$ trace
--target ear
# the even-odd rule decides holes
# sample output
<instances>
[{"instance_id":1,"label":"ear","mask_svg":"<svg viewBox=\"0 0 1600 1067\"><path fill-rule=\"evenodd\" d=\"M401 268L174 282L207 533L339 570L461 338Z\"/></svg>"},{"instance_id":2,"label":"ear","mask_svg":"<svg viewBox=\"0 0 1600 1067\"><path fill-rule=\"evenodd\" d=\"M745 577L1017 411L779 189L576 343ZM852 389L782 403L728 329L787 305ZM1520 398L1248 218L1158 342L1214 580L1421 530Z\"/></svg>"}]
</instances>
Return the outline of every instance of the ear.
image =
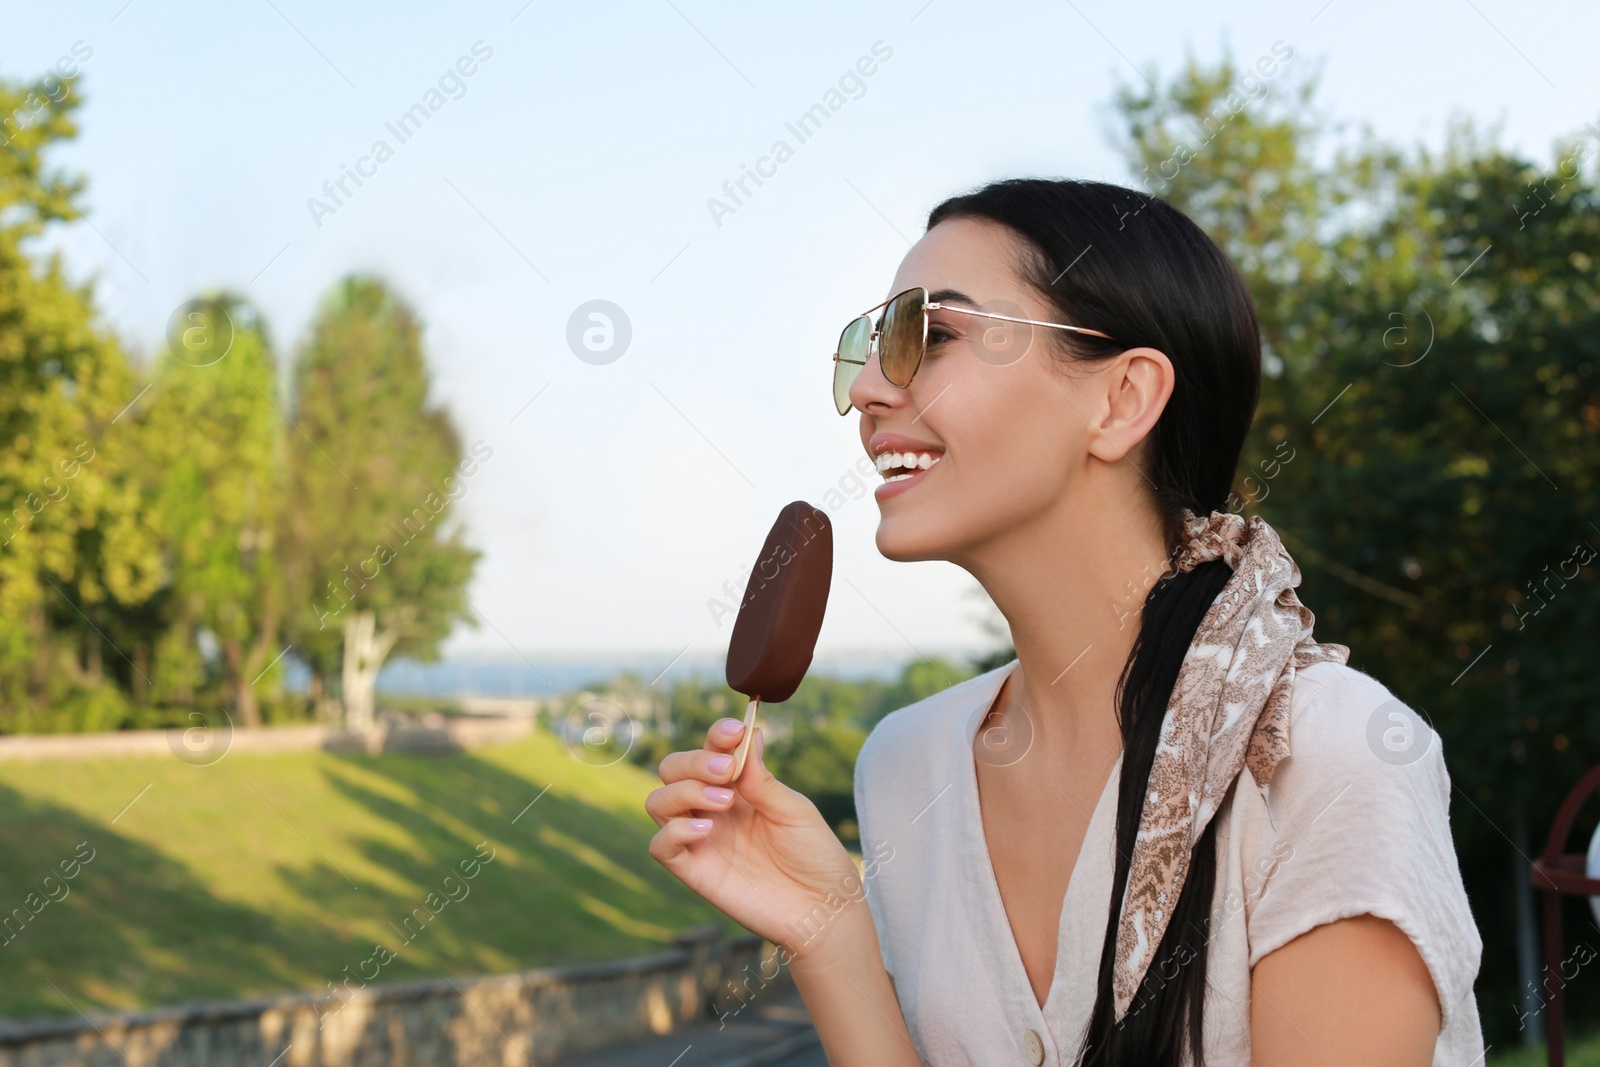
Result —
<instances>
[{"instance_id":1,"label":"ear","mask_svg":"<svg viewBox=\"0 0 1600 1067\"><path fill-rule=\"evenodd\" d=\"M1140 446L1152 431L1172 394L1175 378L1171 362L1162 351L1145 347L1127 350L1104 365L1096 376L1101 395L1100 416L1090 424L1089 452L1105 462L1118 462Z\"/></svg>"}]
</instances>

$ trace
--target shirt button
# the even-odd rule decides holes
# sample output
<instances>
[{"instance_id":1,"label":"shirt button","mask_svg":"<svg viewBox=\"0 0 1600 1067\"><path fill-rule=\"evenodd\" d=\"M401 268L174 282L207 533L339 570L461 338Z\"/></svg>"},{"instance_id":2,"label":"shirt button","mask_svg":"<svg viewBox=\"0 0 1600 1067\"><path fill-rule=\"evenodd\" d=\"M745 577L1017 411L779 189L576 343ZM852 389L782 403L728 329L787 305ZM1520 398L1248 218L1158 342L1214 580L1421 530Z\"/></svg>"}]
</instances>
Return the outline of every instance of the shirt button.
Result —
<instances>
[{"instance_id":1,"label":"shirt button","mask_svg":"<svg viewBox=\"0 0 1600 1067\"><path fill-rule=\"evenodd\" d=\"M1025 1033L1025 1048L1030 1061L1036 1067L1040 1067L1044 1061L1044 1050L1042 1041L1037 1031L1030 1029Z\"/></svg>"}]
</instances>

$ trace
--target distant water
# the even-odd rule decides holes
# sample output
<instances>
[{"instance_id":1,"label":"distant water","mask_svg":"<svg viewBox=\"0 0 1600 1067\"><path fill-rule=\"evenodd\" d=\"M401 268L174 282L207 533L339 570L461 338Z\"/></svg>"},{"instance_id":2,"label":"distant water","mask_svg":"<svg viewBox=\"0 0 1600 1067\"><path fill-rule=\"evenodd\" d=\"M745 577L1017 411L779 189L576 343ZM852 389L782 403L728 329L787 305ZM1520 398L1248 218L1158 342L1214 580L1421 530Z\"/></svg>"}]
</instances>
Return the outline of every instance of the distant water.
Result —
<instances>
[{"instance_id":1,"label":"distant water","mask_svg":"<svg viewBox=\"0 0 1600 1067\"><path fill-rule=\"evenodd\" d=\"M597 686L625 671L664 688L688 679L719 680L723 673L723 652L709 655L690 652L679 656L671 651L662 653L597 653L589 655L509 657L460 657L433 663L393 660L380 671L378 691L394 695L528 697L569 693ZM812 665L811 674L852 680L895 679L914 655L863 651L855 654L819 656ZM291 689L304 690L307 675L297 664L287 674ZM966 650L940 650L949 659L964 660L972 654Z\"/></svg>"}]
</instances>

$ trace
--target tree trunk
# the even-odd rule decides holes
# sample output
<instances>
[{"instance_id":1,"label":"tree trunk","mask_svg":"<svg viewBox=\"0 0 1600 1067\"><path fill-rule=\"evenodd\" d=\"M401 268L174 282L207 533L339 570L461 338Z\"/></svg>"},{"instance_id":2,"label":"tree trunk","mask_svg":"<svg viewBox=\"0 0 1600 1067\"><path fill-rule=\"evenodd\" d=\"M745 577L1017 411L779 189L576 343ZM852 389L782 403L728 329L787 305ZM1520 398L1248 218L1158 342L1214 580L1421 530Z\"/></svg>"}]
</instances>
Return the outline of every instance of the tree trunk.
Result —
<instances>
[{"instance_id":1,"label":"tree trunk","mask_svg":"<svg viewBox=\"0 0 1600 1067\"><path fill-rule=\"evenodd\" d=\"M1518 973L1522 983L1520 994L1521 1007L1520 1018L1526 1020L1522 1033L1524 1047L1541 1046L1546 1040L1544 1010L1551 989L1549 983L1557 965L1554 961L1546 961L1541 969L1539 941L1535 920L1531 866L1524 858L1528 853L1528 827L1526 790L1518 783L1513 820L1514 849L1518 852L1511 863L1515 877L1516 941ZM1554 981L1564 981L1558 972Z\"/></svg>"},{"instance_id":2,"label":"tree trunk","mask_svg":"<svg viewBox=\"0 0 1600 1067\"><path fill-rule=\"evenodd\" d=\"M1544 1009L1550 990L1546 982L1559 961L1544 961L1544 968L1540 966L1541 952L1535 914L1528 838L1528 790L1525 771L1519 767L1512 790L1513 820L1512 835L1515 855L1513 859L1516 956L1520 990L1523 1046L1530 1048L1546 1041ZM1505 684L1505 699L1508 716L1514 724L1520 719L1519 691L1515 677L1507 677Z\"/></svg>"},{"instance_id":3,"label":"tree trunk","mask_svg":"<svg viewBox=\"0 0 1600 1067\"><path fill-rule=\"evenodd\" d=\"M86 672L92 683L99 684L103 679L103 664L101 644L101 639L98 632L92 635L86 635Z\"/></svg>"},{"instance_id":4,"label":"tree trunk","mask_svg":"<svg viewBox=\"0 0 1600 1067\"><path fill-rule=\"evenodd\" d=\"M27 693L39 702L45 699L51 672L51 657L41 653L47 648L48 626L43 604L39 603L28 613L27 628L31 646L37 653L28 658Z\"/></svg>"},{"instance_id":5,"label":"tree trunk","mask_svg":"<svg viewBox=\"0 0 1600 1067\"><path fill-rule=\"evenodd\" d=\"M146 641L137 641L132 648L132 660L133 674L128 685L137 704L149 704L152 695L149 677L151 669L150 643Z\"/></svg>"},{"instance_id":6,"label":"tree trunk","mask_svg":"<svg viewBox=\"0 0 1600 1067\"><path fill-rule=\"evenodd\" d=\"M257 727L263 724L258 698L252 686L241 678L236 682L236 712L242 726Z\"/></svg>"},{"instance_id":7,"label":"tree trunk","mask_svg":"<svg viewBox=\"0 0 1600 1067\"><path fill-rule=\"evenodd\" d=\"M237 641L229 641L222 644L222 655L231 679L234 706L239 725L256 728L262 724L259 704L251 684L244 676L246 671L246 658L242 643Z\"/></svg>"},{"instance_id":8,"label":"tree trunk","mask_svg":"<svg viewBox=\"0 0 1600 1067\"><path fill-rule=\"evenodd\" d=\"M181 646L183 658L179 665L174 696L176 703L186 705L194 703L194 680L196 671L191 669L195 664L194 658L198 653L198 637L191 617L185 616L175 623L173 628L181 635ZM199 670L203 673L204 667L203 661L199 666Z\"/></svg>"},{"instance_id":9,"label":"tree trunk","mask_svg":"<svg viewBox=\"0 0 1600 1067\"><path fill-rule=\"evenodd\" d=\"M347 730L359 732L370 731L375 725L375 683L382 664L399 637L397 629L379 632L375 613L369 609L352 613L345 621L342 680L343 684L343 704Z\"/></svg>"},{"instance_id":10,"label":"tree trunk","mask_svg":"<svg viewBox=\"0 0 1600 1067\"><path fill-rule=\"evenodd\" d=\"M266 615L258 638L243 659L241 673L237 680L236 704L241 720L248 725L261 725L261 716L255 685L260 677L274 661L270 659L278 639L277 618L270 610Z\"/></svg>"}]
</instances>

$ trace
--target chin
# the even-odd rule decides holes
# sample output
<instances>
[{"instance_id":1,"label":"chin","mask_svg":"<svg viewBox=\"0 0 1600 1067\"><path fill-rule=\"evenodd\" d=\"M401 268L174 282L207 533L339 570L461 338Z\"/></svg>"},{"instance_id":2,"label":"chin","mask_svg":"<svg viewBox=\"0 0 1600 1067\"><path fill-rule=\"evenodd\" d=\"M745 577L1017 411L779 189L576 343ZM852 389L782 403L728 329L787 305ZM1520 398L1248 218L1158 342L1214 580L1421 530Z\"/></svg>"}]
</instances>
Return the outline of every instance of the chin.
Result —
<instances>
[{"instance_id":1,"label":"chin","mask_svg":"<svg viewBox=\"0 0 1600 1067\"><path fill-rule=\"evenodd\" d=\"M938 522L918 521L915 516L899 515L893 517L881 516L875 539L877 548L884 557L895 562L915 562L951 559L956 547L955 539L949 536L950 531L940 529Z\"/></svg>"},{"instance_id":2,"label":"chin","mask_svg":"<svg viewBox=\"0 0 1600 1067\"><path fill-rule=\"evenodd\" d=\"M875 541L880 554L894 562L945 561L960 565L977 549L1034 524L1058 511L1067 489L1059 483L997 479L973 491L943 492L918 498L913 492L878 501L880 515Z\"/></svg>"},{"instance_id":3,"label":"chin","mask_svg":"<svg viewBox=\"0 0 1600 1067\"><path fill-rule=\"evenodd\" d=\"M881 527L876 538L876 545L881 555L894 562L913 562L924 561L938 557L929 555L924 551L914 547L912 542L891 535L886 536Z\"/></svg>"}]
</instances>

